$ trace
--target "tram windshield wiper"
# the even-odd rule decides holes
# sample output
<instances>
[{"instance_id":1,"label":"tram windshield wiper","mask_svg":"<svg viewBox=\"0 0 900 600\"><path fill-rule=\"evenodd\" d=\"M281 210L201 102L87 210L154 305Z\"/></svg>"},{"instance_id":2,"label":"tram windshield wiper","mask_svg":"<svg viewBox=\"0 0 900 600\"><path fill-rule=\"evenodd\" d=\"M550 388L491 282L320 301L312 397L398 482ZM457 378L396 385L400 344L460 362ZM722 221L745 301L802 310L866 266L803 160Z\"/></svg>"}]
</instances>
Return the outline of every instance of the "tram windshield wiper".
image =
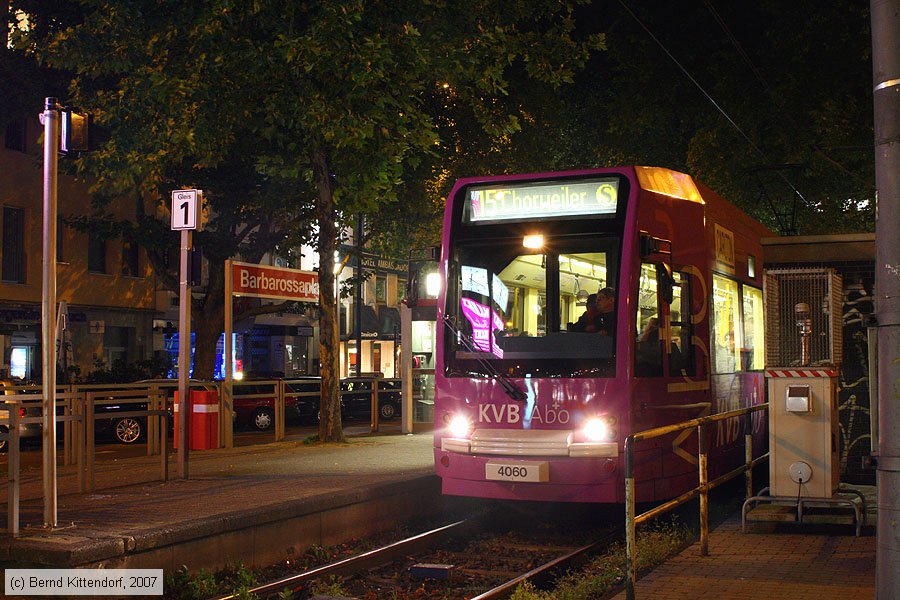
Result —
<instances>
[{"instance_id":1,"label":"tram windshield wiper","mask_svg":"<svg viewBox=\"0 0 900 600\"><path fill-rule=\"evenodd\" d=\"M476 346L473 338L459 329L448 315L445 315L443 319L444 324L466 350L472 354L474 359L490 378L496 380L511 399L518 401L525 401L527 398L527 394L511 381L509 377L499 372L489 361L482 357L483 351Z\"/></svg>"}]
</instances>

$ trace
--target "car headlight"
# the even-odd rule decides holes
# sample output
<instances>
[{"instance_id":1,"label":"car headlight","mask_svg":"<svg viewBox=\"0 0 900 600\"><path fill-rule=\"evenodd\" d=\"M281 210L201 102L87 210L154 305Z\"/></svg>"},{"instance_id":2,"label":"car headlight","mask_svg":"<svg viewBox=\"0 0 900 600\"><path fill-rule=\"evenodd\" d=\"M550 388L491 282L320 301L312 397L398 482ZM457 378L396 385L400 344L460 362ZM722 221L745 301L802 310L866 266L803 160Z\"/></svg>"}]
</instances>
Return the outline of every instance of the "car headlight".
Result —
<instances>
[{"instance_id":1,"label":"car headlight","mask_svg":"<svg viewBox=\"0 0 900 600\"><path fill-rule=\"evenodd\" d=\"M599 418L592 418L587 421L582 429L583 436L589 441L594 442L610 441L613 436L613 431L609 424L605 419Z\"/></svg>"},{"instance_id":2,"label":"car headlight","mask_svg":"<svg viewBox=\"0 0 900 600\"><path fill-rule=\"evenodd\" d=\"M457 415L451 419L448 425L448 430L452 437L461 438L468 437L470 430L470 422L465 416Z\"/></svg>"}]
</instances>

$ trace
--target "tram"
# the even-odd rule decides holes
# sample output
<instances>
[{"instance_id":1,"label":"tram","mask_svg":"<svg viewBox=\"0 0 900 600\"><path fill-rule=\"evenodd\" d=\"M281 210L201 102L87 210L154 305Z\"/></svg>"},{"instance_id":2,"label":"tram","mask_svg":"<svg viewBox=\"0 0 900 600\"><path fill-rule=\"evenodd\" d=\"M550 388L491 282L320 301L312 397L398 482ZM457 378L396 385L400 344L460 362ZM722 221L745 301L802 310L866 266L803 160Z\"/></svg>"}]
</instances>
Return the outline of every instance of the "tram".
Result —
<instances>
[{"instance_id":1,"label":"tram","mask_svg":"<svg viewBox=\"0 0 900 600\"><path fill-rule=\"evenodd\" d=\"M438 323L435 352L434 459L444 494L523 501L624 503L624 440L630 433L764 402L764 346L761 238L773 235L768 229L686 174L659 167L629 166L591 170L459 179L446 203L440 264L443 286L438 298ZM636 501L655 501L674 497L697 484L697 433L684 432L638 444L635 455ZM743 421L730 418L711 432L710 477L729 471L743 461ZM765 449L765 420L753 421L754 448Z\"/></svg>"}]
</instances>

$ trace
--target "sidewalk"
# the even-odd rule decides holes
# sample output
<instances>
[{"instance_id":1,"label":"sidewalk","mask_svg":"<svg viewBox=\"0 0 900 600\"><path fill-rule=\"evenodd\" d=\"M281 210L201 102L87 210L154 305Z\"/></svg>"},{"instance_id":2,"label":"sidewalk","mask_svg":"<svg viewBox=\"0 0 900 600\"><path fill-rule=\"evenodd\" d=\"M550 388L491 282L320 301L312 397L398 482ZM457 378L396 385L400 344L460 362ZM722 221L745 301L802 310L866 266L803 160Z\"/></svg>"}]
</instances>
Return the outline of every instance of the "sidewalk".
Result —
<instances>
[{"instance_id":1,"label":"sidewalk","mask_svg":"<svg viewBox=\"0 0 900 600\"><path fill-rule=\"evenodd\" d=\"M873 531L864 532L862 537L855 537L849 526L823 534L806 533L810 530L805 526L792 527L789 532L755 532L754 527L748 527L748 533L741 533L740 513L730 518L710 534L709 556L701 557L699 541L638 580L635 587L637 600L862 600L875 598L875 563L876 539ZM615 596L613 600L626 600L623 592Z\"/></svg>"},{"instance_id":2,"label":"sidewalk","mask_svg":"<svg viewBox=\"0 0 900 600\"><path fill-rule=\"evenodd\" d=\"M41 524L43 503L40 497L40 473L27 473L22 486L21 514L22 531L20 538L0 537L0 562L56 566L98 565L131 567L139 554L143 563L156 560L159 567L183 564L200 568L241 557L242 562L262 564L273 555L281 559L292 550L298 551L312 544L328 543L367 525L388 527L419 498L439 493L439 484L433 473L432 434L386 435L350 438L347 444L308 445L295 441L191 453L189 480L152 481L158 474L158 457L141 457L97 463L96 493L87 495L62 493L77 483L69 468L61 468L57 530L50 533L26 525ZM396 507L396 512L385 511L385 502ZM381 511L381 523L370 511ZM421 511L432 504L422 501Z\"/></svg>"}]
</instances>

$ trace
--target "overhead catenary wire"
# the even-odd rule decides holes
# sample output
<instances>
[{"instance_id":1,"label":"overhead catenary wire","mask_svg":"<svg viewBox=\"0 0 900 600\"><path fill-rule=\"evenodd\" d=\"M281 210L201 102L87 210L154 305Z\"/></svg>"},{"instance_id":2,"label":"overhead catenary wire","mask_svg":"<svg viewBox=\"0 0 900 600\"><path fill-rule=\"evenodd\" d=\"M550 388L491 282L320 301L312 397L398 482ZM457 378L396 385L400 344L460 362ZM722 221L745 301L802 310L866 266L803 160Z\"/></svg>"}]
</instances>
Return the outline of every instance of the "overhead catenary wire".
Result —
<instances>
[{"instance_id":1,"label":"overhead catenary wire","mask_svg":"<svg viewBox=\"0 0 900 600\"><path fill-rule=\"evenodd\" d=\"M771 86L752 60L720 14L709 0L704 0L705 5L715 21L733 46L738 54L748 67L768 95L774 106L779 110L794 129L799 129L798 125L789 113L783 113L778 105L774 100L775 93ZM842 172L852 177L858 181L865 181L865 179L828 154L819 144L813 144L813 150L823 159Z\"/></svg>"},{"instance_id":2,"label":"overhead catenary wire","mask_svg":"<svg viewBox=\"0 0 900 600\"><path fill-rule=\"evenodd\" d=\"M764 160L768 161L768 157L732 118L716 100L706 90L668 49L662 42L627 5L624 0L617 0L624 10L628 13L682 72L746 141L753 150L761 156ZM811 204L796 187L783 173L779 173L780 178L785 182L795 195L801 199L805 205L811 206Z\"/></svg>"}]
</instances>

